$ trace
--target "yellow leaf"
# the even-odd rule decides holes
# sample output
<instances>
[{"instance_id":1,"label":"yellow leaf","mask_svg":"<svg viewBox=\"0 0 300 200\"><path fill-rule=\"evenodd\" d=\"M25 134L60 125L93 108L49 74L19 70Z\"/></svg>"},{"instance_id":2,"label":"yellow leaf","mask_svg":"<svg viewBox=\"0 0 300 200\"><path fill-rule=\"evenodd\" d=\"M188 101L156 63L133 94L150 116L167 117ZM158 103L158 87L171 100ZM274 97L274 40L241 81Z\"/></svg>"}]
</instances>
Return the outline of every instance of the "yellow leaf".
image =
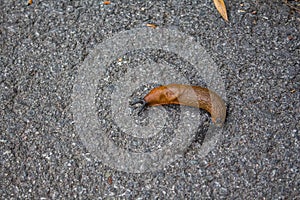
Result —
<instances>
[{"instance_id":1,"label":"yellow leaf","mask_svg":"<svg viewBox=\"0 0 300 200\"><path fill-rule=\"evenodd\" d=\"M226 8L224 1L225 0L213 0L214 3L216 8L223 18L224 20L228 21L227 13Z\"/></svg>"}]
</instances>

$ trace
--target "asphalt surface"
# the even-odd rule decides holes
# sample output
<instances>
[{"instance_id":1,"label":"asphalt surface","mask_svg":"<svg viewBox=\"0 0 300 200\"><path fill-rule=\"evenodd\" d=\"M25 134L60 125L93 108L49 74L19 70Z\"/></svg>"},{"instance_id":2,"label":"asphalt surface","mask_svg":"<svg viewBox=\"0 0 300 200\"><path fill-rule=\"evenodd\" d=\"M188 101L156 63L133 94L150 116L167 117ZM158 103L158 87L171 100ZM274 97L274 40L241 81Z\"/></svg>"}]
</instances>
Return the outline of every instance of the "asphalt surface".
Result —
<instances>
[{"instance_id":1,"label":"asphalt surface","mask_svg":"<svg viewBox=\"0 0 300 200\"><path fill-rule=\"evenodd\" d=\"M300 199L300 193L300 148L299 144L300 114L300 14L282 1L254 1L226 1L230 21L226 24L219 15L210 1L157 1L153 2L133 1L113 2L109 5L104 5L100 0L90 3L79 1L35 1L28 7L26 1L1 1L0 32L1 36L0 83L1 101L0 144L0 199L115 199L119 198L132 199L264 199ZM141 174L118 171L104 163L88 151L75 129L73 115L71 110L73 85L81 65L93 49L105 39L121 31L144 27L149 23L153 23L161 27L173 27L191 36L204 47L217 65L225 83L227 97L228 115L223 131L224 137L203 159L198 150L202 144L200 139L193 142L182 158L156 172L146 172ZM118 144L122 147L122 139L116 139ZM289 1L293 6L297 6L297 2ZM141 146L138 151L146 151ZM150 148L156 148L154 142Z\"/></svg>"}]
</instances>

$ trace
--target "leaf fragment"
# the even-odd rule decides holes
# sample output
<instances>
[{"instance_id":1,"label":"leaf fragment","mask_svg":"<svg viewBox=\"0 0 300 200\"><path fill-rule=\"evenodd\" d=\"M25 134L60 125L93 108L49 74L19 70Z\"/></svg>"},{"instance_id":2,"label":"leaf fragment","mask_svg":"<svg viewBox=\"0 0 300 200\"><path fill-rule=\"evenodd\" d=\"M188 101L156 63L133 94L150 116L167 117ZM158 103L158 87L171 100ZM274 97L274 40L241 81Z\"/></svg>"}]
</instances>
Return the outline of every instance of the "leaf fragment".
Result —
<instances>
[{"instance_id":1,"label":"leaf fragment","mask_svg":"<svg viewBox=\"0 0 300 200\"><path fill-rule=\"evenodd\" d=\"M157 26L156 24L151 24L149 22L146 26L154 29L158 27Z\"/></svg>"},{"instance_id":2,"label":"leaf fragment","mask_svg":"<svg viewBox=\"0 0 300 200\"><path fill-rule=\"evenodd\" d=\"M113 181L112 176L109 176L107 180L108 184L111 185L112 185Z\"/></svg>"},{"instance_id":3,"label":"leaf fragment","mask_svg":"<svg viewBox=\"0 0 300 200\"><path fill-rule=\"evenodd\" d=\"M106 5L110 5L112 3L109 1L104 1L103 4Z\"/></svg>"},{"instance_id":4,"label":"leaf fragment","mask_svg":"<svg viewBox=\"0 0 300 200\"><path fill-rule=\"evenodd\" d=\"M213 0L214 3L216 8L225 21L228 21L227 11L226 10L226 6L224 2L224 0Z\"/></svg>"}]
</instances>

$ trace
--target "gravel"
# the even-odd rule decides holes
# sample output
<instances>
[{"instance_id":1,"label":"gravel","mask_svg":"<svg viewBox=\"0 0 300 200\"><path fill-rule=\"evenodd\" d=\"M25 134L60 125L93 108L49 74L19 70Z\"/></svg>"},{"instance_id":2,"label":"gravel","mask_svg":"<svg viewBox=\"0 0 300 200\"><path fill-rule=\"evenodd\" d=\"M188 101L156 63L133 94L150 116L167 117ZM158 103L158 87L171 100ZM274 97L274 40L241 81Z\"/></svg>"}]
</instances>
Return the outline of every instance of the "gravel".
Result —
<instances>
[{"instance_id":1,"label":"gravel","mask_svg":"<svg viewBox=\"0 0 300 200\"><path fill-rule=\"evenodd\" d=\"M61 199L68 198L91 199L203 199L207 198L220 199L300 199L300 156L299 132L300 126L300 37L299 33L300 14L282 1L267 2L250 0L246 3L242 1L226 1L230 21L226 24L219 15L211 1L112 1L110 5L103 5L102 1L34 1L29 7L25 1L5 1L1 2L0 31L0 92L1 96L0 149L0 193L1 199ZM195 140L180 159L157 171L137 174L117 171L104 163L88 151L75 129L71 107L72 101L71 95L78 70L88 55L105 39L121 31L144 27L149 23L153 23L160 27L173 27L191 36L205 48L216 64L225 82L227 96L228 114L223 131L224 139L203 158L199 152L203 139ZM151 143L149 148L156 148L155 143ZM138 151L144 151L144 147L139 147Z\"/></svg>"}]
</instances>

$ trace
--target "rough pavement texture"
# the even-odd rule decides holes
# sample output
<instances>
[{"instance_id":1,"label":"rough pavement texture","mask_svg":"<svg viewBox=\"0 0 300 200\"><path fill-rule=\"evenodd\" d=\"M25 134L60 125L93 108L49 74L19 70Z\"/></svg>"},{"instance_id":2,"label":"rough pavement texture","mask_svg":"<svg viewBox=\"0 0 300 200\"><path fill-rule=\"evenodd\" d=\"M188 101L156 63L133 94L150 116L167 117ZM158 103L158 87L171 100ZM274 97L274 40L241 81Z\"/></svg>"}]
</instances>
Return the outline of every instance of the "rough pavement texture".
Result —
<instances>
[{"instance_id":1,"label":"rough pavement texture","mask_svg":"<svg viewBox=\"0 0 300 200\"><path fill-rule=\"evenodd\" d=\"M34 1L30 7L25 1L2 1L0 21L0 71L1 116L0 129L1 133L0 140L0 195L2 199L17 198L40 199L75 198L109 198L162 199L239 198L295 199L300 198L299 152L300 90L300 37L299 33L300 15L281 1L259 1L251 0L246 3L242 1L226 1L229 12L229 23L225 23L216 11L211 1L159 1L155 2L133 1L113 2L109 5L103 5L101 1L90 3L79 1ZM154 23L160 26L173 27L194 37L206 48L219 67L226 84L227 98L229 109L224 133L226 138L202 160L197 153L200 144L195 142L182 159L175 162L163 170L154 173L132 174L113 170L89 154L75 131L70 110L72 87L78 68L91 50L104 39L120 31L144 26L148 23Z\"/></svg>"}]
</instances>

